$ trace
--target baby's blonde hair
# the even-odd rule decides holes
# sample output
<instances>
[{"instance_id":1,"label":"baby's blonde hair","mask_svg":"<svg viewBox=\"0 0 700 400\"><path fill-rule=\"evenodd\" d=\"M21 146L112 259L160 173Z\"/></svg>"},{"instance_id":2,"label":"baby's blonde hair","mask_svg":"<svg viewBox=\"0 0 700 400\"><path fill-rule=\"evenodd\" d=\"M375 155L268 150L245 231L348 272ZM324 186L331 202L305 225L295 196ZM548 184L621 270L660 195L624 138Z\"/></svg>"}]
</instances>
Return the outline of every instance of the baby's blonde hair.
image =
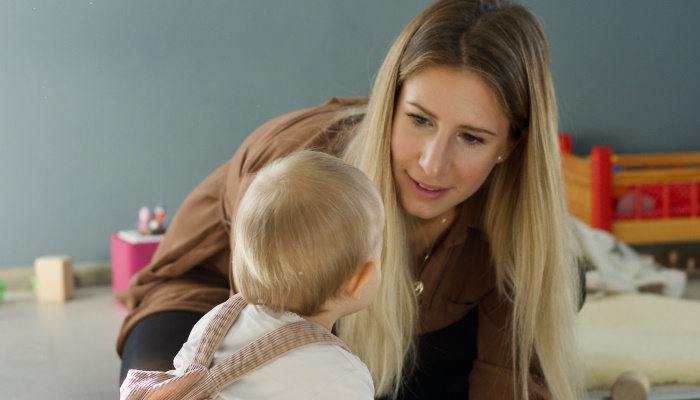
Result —
<instances>
[{"instance_id":1,"label":"baby's blonde hair","mask_svg":"<svg viewBox=\"0 0 700 400\"><path fill-rule=\"evenodd\" d=\"M260 170L241 200L233 226L232 240L233 254L232 270L237 291L251 304L264 304L275 312L290 311L306 316L313 316L322 311L325 303L339 294L343 285L364 262L369 261L383 237L384 213L381 197L369 178L360 170L337 158L320 152L300 151L273 162Z\"/></svg>"}]
</instances>

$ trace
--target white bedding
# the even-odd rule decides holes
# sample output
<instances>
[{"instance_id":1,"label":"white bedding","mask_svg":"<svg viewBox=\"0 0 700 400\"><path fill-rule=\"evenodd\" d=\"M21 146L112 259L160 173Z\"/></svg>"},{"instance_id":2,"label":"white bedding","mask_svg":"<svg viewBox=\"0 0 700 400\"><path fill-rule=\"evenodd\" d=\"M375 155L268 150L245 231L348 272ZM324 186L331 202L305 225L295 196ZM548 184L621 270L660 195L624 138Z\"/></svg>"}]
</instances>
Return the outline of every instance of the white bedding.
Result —
<instances>
[{"instance_id":1,"label":"white bedding","mask_svg":"<svg viewBox=\"0 0 700 400\"><path fill-rule=\"evenodd\" d=\"M652 385L673 384L700 384L700 301L678 299L649 294L622 294L597 298L590 297L579 314L580 332L580 341L584 355L586 383L587 388L610 388L620 374L629 370L636 370L646 375Z\"/></svg>"}]
</instances>

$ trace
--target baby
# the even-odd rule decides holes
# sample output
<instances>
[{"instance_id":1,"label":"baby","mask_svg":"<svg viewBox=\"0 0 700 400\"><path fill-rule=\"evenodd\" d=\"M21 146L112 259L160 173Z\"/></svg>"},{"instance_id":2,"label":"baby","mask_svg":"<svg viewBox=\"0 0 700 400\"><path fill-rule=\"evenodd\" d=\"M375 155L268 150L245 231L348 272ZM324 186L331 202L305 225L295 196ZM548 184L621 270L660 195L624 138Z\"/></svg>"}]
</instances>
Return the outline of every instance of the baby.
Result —
<instances>
[{"instance_id":1,"label":"baby","mask_svg":"<svg viewBox=\"0 0 700 400\"><path fill-rule=\"evenodd\" d=\"M174 360L175 370L169 374L179 377L194 369L191 365L198 347L215 335L217 317L223 341L217 338L212 346L213 361L203 363L205 369L227 361L236 352L240 362L237 367L226 367L228 374L260 356L250 357L246 352L257 339L280 332L282 327L305 321L303 332L326 339L320 343L291 349L284 347L298 339L295 332L283 339L270 339L269 353L287 353L235 380L221 371L210 372L214 379L233 381L220 391L217 399L374 399L374 388L369 371L360 359L350 353L330 331L337 320L364 308L374 299L381 281L380 262L383 241L384 211L380 196L373 184L361 171L339 159L319 152L301 151L273 162L260 170L241 200L232 228L232 269L237 295L208 312L193 328L188 339Z\"/></svg>"}]
</instances>

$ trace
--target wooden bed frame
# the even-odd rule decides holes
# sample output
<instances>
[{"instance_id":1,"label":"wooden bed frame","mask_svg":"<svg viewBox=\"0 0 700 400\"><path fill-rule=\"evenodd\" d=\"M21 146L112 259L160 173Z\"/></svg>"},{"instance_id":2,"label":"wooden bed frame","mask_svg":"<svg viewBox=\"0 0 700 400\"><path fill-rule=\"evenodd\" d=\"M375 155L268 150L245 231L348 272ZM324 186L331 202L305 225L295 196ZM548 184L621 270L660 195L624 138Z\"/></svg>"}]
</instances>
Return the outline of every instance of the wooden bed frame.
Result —
<instances>
[{"instance_id":1,"label":"wooden bed frame","mask_svg":"<svg viewBox=\"0 0 700 400\"><path fill-rule=\"evenodd\" d=\"M604 146L594 147L589 157L580 157L573 154L570 135L560 134L560 142L562 153L563 172L569 210L572 215L594 228L608 231L625 243L632 244L657 244L677 242L700 242L700 220L698 216L700 208L700 152L644 154L614 155L609 147ZM633 205L633 210L626 214L616 211L616 206L623 197Z\"/></svg>"}]
</instances>

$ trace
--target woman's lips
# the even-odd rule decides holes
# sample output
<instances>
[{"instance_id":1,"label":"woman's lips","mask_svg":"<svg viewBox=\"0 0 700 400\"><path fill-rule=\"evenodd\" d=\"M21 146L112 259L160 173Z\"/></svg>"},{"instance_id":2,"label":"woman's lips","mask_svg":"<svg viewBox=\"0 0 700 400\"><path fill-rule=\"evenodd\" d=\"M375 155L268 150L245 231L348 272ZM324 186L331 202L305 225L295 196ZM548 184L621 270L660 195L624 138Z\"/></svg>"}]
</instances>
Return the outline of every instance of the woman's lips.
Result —
<instances>
[{"instance_id":1,"label":"woman's lips","mask_svg":"<svg viewBox=\"0 0 700 400\"><path fill-rule=\"evenodd\" d=\"M414 180L411 176L407 174L410 185L412 190L414 194L420 198L427 200L436 200L444 196L449 190L448 188L444 188L430 185Z\"/></svg>"}]
</instances>

